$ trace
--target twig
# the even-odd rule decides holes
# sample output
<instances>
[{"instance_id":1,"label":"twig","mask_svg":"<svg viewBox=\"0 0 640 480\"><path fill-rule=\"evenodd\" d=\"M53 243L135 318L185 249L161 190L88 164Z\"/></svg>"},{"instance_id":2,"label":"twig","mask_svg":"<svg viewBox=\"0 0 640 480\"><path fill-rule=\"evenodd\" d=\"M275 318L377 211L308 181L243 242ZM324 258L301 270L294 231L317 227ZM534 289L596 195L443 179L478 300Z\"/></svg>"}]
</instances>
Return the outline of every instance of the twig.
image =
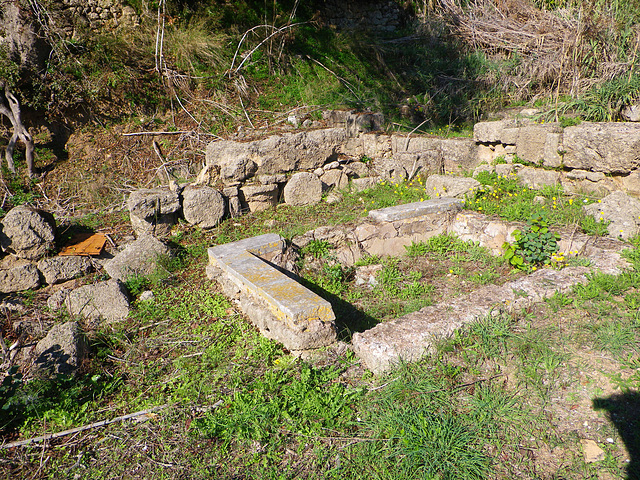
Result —
<instances>
[{"instance_id":1,"label":"twig","mask_svg":"<svg viewBox=\"0 0 640 480\"><path fill-rule=\"evenodd\" d=\"M398 380L399 377L397 377L384 384L374 388L372 388L368 391L375 391L383 388Z\"/></svg>"},{"instance_id":2,"label":"twig","mask_svg":"<svg viewBox=\"0 0 640 480\"><path fill-rule=\"evenodd\" d=\"M245 107L242 99L241 96L239 98L244 114L252 128L255 129L255 127L250 118Z\"/></svg>"},{"instance_id":3,"label":"twig","mask_svg":"<svg viewBox=\"0 0 640 480\"><path fill-rule=\"evenodd\" d=\"M159 131L155 132L147 131L142 131L144 132L125 133L121 135L124 136L132 136L155 135L169 135L188 134L194 132L192 131Z\"/></svg>"},{"instance_id":4,"label":"twig","mask_svg":"<svg viewBox=\"0 0 640 480\"><path fill-rule=\"evenodd\" d=\"M348 88L351 93L359 100L359 97L351 87L351 84L346 80L338 75L319 61L313 58L308 55L305 55L307 59L309 59L323 68L333 75Z\"/></svg>"},{"instance_id":5,"label":"twig","mask_svg":"<svg viewBox=\"0 0 640 480\"><path fill-rule=\"evenodd\" d=\"M138 417L149 413L167 408L169 405L167 404L162 406L158 406L137 412L114 418L110 420L104 420L80 427L75 428L52 434L48 434L21 441L12 442L0 445L0 449L6 449L16 447L21 447L36 443L58 438L75 433L105 426L114 423Z\"/></svg>"},{"instance_id":6,"label":"twig","mask_svg":"<svg viewBox=\"0 0 640 480\"><path fill-rule=\"evenodd\" d=\"M309 23L307 22L301 22L293 24L284 26L276 30L263 40L246 54L242 62L235 69L234 73L237 73L242 67L247 60L251 58L252 54L265 43L273 37L278 34L286 30L302 24ZM235 62L236 56L241 44L244 40L248 32L255 29L255 28L247 31L241 40L236 51L236 55L234 57L230 71L233 70L233 62ZM261 27L275 28L275 27L268 25L262 25Z\"/></svg>"}]
</instances>

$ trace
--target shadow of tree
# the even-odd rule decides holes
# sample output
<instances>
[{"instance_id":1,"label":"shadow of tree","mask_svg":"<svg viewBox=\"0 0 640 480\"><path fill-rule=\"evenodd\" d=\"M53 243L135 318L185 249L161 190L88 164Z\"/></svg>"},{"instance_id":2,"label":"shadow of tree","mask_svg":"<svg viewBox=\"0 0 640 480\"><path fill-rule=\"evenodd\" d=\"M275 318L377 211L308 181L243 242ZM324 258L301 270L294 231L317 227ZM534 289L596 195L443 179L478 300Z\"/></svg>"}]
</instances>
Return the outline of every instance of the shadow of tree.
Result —
<instances>
[{"instance_id":1,"label":"shadow of tree","mask_svg":"<svg viewBox=\"0 0 640 480\"><path fill-rule=\"evenodd\" d=\"M640 479L640 392L635 392L629 391L622 393L616 394L603 398L597 398L593 400L594 409L606 411L609 418L617 429L627 449L630 459L627 469L627 478L630 480Z\"/></svg>"}]
</instances>

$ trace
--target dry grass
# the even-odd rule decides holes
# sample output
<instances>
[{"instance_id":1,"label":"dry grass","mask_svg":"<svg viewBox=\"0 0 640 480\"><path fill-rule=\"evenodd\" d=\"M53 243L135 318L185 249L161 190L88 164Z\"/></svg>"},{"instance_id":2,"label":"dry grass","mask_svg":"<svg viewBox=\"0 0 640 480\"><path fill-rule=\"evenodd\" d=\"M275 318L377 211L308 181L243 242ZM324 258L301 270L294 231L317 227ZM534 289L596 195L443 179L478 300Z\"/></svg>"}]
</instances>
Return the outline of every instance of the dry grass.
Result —
<instances>
[{"instance_id":1,"label":"dry grass","mask_svg":"<svg viewBox=\"0 0 640 480\"><path fill-rule=\"evenodd\" d=\"M640 39L640 28L636 25L633 30L624 32L629 38L623 40L620 26L616 21L615 11L597 11L586 7L548 11L535 8L529 0L474 0L468 7L462 8L457 0L441 0L441 14L457 36L465 43L495 58L513 60L517 65L514 76L503 78L505 88L520 91L544 89L575 96L585 91L597 83L609 80L629 71L634 66ZM620 48L624 40L630 48Z\"/></svg>"}]
</instances>

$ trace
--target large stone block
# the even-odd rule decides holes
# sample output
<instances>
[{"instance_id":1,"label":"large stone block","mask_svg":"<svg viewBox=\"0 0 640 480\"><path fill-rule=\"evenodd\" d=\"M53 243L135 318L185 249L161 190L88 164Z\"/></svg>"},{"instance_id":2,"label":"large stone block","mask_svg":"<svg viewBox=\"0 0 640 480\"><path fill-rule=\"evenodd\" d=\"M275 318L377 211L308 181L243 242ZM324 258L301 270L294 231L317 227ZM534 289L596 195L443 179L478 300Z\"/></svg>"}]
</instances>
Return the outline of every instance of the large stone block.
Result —
<instances>
[{"instance_id":1,"label":"large stone block","mask_svg":"<svg viewBox=\"0 0 640 480\"><path fill-rule=\"evenodd\" d=\"M260 330L266 336L280 342L289 350L302 350L326 346L336 342L335 316L329 303L312 292L259 257L259 255L277 254L283 250L284 240L273 233L208 249L210 265L207 269L208 278L216 279L221 285L227 295L235 299L249 318Z\"/></svg>"},{"instance_id":2,"label":"large stone block","mask_svg":"<svg viewBox=\"0 0 640 480\"><path fill-rule=\"evenodd\" d=\"M552 148L554 141L559 142L559 137L553 136L549 141L547 138L549 134L558 134L561 130L559 124L533 124L524 126L520 128L516 144L516 150L518 157L527 162L538 165L542 165L545 158L545 148L549 142L549 148ZM550 163L556 159L550 157Z\"/></svg>"},{"instance_id":3,"label":"large stone block","mask_svg":"<svg viewBox=\"0 0 640 480\"><path fill-rule=\"evenodd\" d=\"M473 139L469 138L451 138L449 139L442 139L440 145L440 150L443 161L444 172L447 173L459 174L459 173L473 170L480 162L477 154L478 147Z\"/></svg>"},{"instance_id":4,"label":"large stone block","mask_svg":"<svg viewBox=\"0 0 640 480\"><path fill-rule=\"evenodd\" d=\"M440 197L463 198L467 195L472 193L479 188L481 184L475 179L467 177L458 177L442 175L430 175L425 184L426 194L432 197Z\"/></svg>"},{"instance_id":5,"label":"large stone block","mask_svg":"<svg viewBox=\"0 0 640 480\"><path fill-rule=\"evenodd\" d=\"M529 167L525 167L518 171L517 176L523 184L533 189L539 189L545 186L553 186L559 184L561 180L561 173L557 171L552 171Z\"/></svg>"},{"instance_id":6,"label":"large stone block","mask_svg":"<svg viewBox=\"0 0 640 480\"><path fill-rule=\"evenodd\" d=\"M584 122L579 125L565 128L563 137L564 163L566 167L610 173L627 173L640 167L640 123L594 123Z\"/></svg>"},{"instance_id":7,"label":"large stone block","mask_svg":"<svg viewBox=\"0 0 640 480\"><path fill-rule=\"evenodd\" d=\"M267 210L276 206L278 202L279 192L279 188L278 184L268 184L264 185L246 185L240 189L240 198L243 204L247 206L250 212L255 212Z\"/></svg>"},{"instance_id":8,"label":"large stone block","mask_svg":"<svg viewBox=\"0 0 640 480\"><path fill-rule=\"evenodd\" d=\"M230 140L215 141L209 144L206 151L206 165L219 169L221 179L225 182L230 183L244 180L256 174L273 174L289 172L297 170L312 170L321 166L329 159L336 157L347 137L344 128L331 128L278 135L274 135L264 139L248 142L238 142Z\"/></svg>"},{"instance_id":9,"label":"large stone block","mask_svg":"<svg viewBox=\"0 0 640 480\"><path fill-rule=\"evenodd\" d=\"M505 126L504 121L492 121L488 122L479 122L474 125L473 139L479 143L500 143L501 141L502 132Z\"/></svg>"},{"instance_id":10,"label":"large stone block","mask_svg":"<svg viewBox=\"0 0 640 480\"><path fill-rule=\"evenodd\" d=\"M392 149L391 144L391 136L389 135L375 132L377 133L368 133L361 135L362 144L364 155L370 158L377 158L385 156L391 153Z\"/></svg>"},{"instance_id":11,"label":"large stone block","mask_svg":"<svg viewBox=\"0 0 640 480\"><path fill-rule=\"evenodd\" d=\"M130 195L127 202L130 214L130 218L133 228L137 235L143 235L147 234L159 236L168 235L173 225L177 223L181 206L178 193L167 189L158 188L156 189L141 189L133 191Z\"/></svg>"},{"instance_id":12,"label":"large stone block","mask_svg":"<svg viewBox=\"0 0 640 480\"><path fill-rule=\"evenodd\" d=\"M315 174L307 172L300 172L293 175L284 188L284 200L288 205L299 206L310 205L319 203L322 198L322 182Z\"/></svg>"}]
</instances>

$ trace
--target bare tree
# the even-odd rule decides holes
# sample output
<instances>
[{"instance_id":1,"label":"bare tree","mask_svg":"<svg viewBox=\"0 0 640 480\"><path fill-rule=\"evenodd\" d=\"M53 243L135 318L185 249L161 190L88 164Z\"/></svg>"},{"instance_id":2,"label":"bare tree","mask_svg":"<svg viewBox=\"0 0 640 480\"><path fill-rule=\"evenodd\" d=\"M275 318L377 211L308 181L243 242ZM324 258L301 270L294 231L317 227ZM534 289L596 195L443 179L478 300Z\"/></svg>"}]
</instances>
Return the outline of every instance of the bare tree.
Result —
<instances>
[{"instance_id":1,"label":"bare tree","mask_svg":"<svg viewBox=\"0 0 640 480\"><path fill-rule=\"evenodd\" d=\"M43 18L43 10L36 0L0 0L0 54L6 55L7 64L13 63L18 70L19 79L31 75L36 75L44 69L51 50L50 46L42 34L43 26L46 22ZM17 78L10 79L10 75L0 75L0 115L8 118L11 124L13 132L5 151L5 157L9 170L15 173L14 152L18 140L24 143L26 151L25 155L29 177L33 175L34 145L33 139L22 122L20 102L15 94Z\"/></svg>"},{"instance_id":2,"label":"bare tree","mask_svg":"<svg viewBox=\"0 0 640 480\"><path fill-rule=\"evenodd\" d=\"M21 111L19 102L15 95L11 92L3 80L0 80L0 114L8 118L12 125L13 133L5 150L5 158L9 169L12 173L16 173L15 164L13 158L14 149L17 141L21 140L25 145L26 150L25 155L27 166L27 172L30 177L33 175L34 154L34 142L32 137L23 124L21 118Z\"/></svg>"}]
</instances>

